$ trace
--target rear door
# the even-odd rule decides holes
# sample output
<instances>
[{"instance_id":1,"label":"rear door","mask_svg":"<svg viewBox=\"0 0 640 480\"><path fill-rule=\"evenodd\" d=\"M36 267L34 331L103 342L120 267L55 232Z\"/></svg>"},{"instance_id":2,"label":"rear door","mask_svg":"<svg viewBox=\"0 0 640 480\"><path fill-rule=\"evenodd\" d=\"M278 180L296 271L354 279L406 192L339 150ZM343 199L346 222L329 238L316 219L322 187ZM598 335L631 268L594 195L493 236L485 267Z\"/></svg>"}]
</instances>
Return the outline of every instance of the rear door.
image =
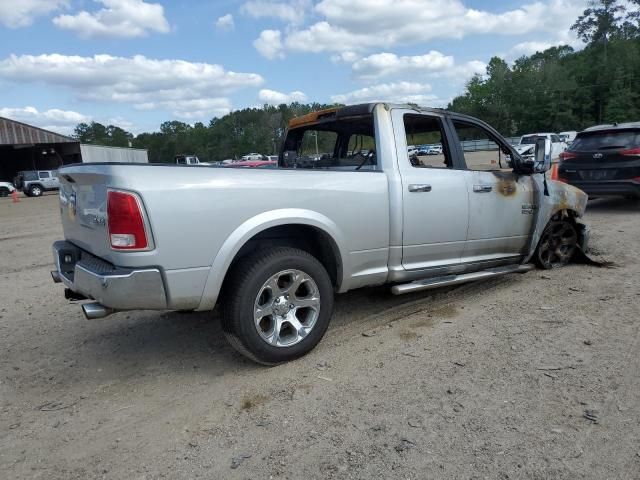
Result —
<instances>
[{"instance_id":1,"label":"rear door","mask_svg":"<svg viewBox=\"0 0 640 480\"><path fill-rule=\"evenodd\" d=\"M468 119L461 120L453 119L451 124L459 154L465 162L463 173L469 198L469 225L466 244L462 259L462 263L471 263L489 261L518 257L525 254L534 225L535 212L537 208L536 192L530 175L516 175L507 164L506 152L510 151L502 139L479 122Z\"/></svg>"},{"instance_id":2,"label":"rear door","mask_svg":"<svg viewBox=\"0 0 640 480\"><path fill-rule=\"evenodd\" d=\"M49 171L40 171L39 170L38 175L40 182L45 189L49 189L53 188L53 186L51 174Z\"/></svg>"},{"instance_id":3,"label":"rear door","mask_svg":"<svg viewBox=\"0 0 640 480\"><path fill-rule=\"evenodd\" d=\"M468 223L468 196L464 174L447 144L446 125L442 117L436 114L419 113L413 110L398 109L393 111L392 118L396 135L396 156L402 181L403 213L403 235L402 266L408 270L419 270L459 264L465 246ZM408 155L408 145L432 144L441 144L445 147L442 154L432 155Z\"/></svg>"}]
</instances>

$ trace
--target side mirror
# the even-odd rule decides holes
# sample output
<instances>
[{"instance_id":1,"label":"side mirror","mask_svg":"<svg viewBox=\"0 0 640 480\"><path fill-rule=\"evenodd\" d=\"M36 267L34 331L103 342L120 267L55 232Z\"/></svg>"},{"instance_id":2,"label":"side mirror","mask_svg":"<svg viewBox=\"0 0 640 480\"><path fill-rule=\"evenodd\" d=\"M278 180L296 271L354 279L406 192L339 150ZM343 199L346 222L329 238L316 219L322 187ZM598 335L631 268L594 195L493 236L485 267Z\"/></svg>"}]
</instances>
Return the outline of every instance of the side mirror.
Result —
<instances>
[{"instance_id":1,"label":"side mirror","mask_svg":"<svg viewBox=\"0 0 640 480\"><path fill-rule=\"evenodd\" d=\"M536 139L533 167L533 173L543 173L547 171L551 168L551 149L552 145L549 139L540 137Z\"/></svg>"}]
</instances>

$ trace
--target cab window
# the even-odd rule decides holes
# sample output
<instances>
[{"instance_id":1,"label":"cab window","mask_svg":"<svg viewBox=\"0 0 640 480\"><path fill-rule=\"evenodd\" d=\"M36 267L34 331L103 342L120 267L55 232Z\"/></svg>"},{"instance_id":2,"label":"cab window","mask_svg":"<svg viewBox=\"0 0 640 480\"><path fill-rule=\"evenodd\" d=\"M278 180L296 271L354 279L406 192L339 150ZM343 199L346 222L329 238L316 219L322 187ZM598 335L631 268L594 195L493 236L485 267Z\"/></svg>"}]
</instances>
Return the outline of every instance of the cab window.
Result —
<instances>
[{"instance_id":1,"label":"cab window","mask_svg":"<svg viewBox=\"0 0 640 480\"><path fill-rule=\"evenodd\" d=\"M453 168L453 164L450 153L446 145L444 133L440 119L437 117L422 115L406 114L404 117L404 123L406 138L408 160L415 168Z\"/></svg>"},{"instance_id":2,"label":"cab window","mask_svg":"<svg viewBox=\"0 0 640 480\"><path fill-rule=\"evenodd\" d=\"M510 150L499 140L490 133L477 125L460 121L452 121L457 134L464 157L467 170L482 171L493 171L498 170L511 171L511 163L509 155Z\"/></svg>"},{"instance_id":3,"label":"cab window","mask_svg":"<svg viewBox=\"0 0 640 480\"><path fill-rule=\"evenodd\" d=\"M375 137L373 116L369 114L337 119L333 117L310 126L294 128L289 131L285 140L281 166L288 168L299 168L356 171L369 171L378 169L375 147Z\"/></svg>"},{"instance_id":4,"label":"cab window","mask_svg":"<svg viewBox=\"0 0 640 480\"><path fill-rule=\"evenodd\" d=\"M39 175L41 179L50 178L50 176L49 172L39 172Z\"/></svg>"}]
</instances>

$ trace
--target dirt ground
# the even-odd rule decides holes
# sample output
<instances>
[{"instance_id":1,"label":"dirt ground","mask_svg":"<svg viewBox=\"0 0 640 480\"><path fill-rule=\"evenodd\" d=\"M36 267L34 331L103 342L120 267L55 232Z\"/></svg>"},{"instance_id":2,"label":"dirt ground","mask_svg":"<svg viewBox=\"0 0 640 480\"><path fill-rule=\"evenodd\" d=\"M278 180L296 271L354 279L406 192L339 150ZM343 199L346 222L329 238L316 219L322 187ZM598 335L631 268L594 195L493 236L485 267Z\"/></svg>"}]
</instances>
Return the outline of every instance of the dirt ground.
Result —
<instances>
[{"instance_id":1,"label":"dirt ground","mask_svg":"<svg viewBox=\"0 0 640 480\"><path fill-rule=\"evenodd\" d=\"M395 298L384 288L360 290L338 297L333 323L321 344L305 358L273 369L258 366L237 355L225 342L215 313L123 313L92 322L85 320L79 307L64 300L62 286L52 284L50 244L61 237L56 194L40 198L22 198L19 204L0 198L0 479L153 479L157 478L260 479L389 478L412 479L640 479L640 201L599 199L589 203L587 218L593 229L592 247L619 266L611 270L579 265L552 271L534 271L446 290Z\"/></svg>"}]
</instances>

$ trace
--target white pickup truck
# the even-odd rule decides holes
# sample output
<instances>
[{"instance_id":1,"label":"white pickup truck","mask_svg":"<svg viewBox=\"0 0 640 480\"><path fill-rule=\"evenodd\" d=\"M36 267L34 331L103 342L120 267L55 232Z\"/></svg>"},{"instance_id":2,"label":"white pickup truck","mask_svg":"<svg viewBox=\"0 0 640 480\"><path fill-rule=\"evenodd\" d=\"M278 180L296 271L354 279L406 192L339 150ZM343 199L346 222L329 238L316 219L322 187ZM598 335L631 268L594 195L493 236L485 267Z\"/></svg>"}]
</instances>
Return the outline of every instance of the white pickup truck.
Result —
<instances>
[{"instance_id":1,"label":"white pickup truck","mask_svg":"<svg viewBox=\"0 0 640 480\"><path fill-rule=\"evenodd\" d=\"M560 154L567 149L568 145L558 134L552 133L536 133L524 135L520 138L519 144L515 148L518 153L523 156L532 156L534 153L536 141L540 138L546 139L551 145L551 159L552 163L558 162Z\"/></svg>"},{"instance_id":2,"label":"white pickup truck","mask_svg":"<svg viewBox=\"0 0 640 480\"><path fill-rule=\"evenodd\" d=\"M550 144L539 139L535 158L524 160L491 126L473 118L441 110L378 103L351 106L317 112L291 120L276 169L239 169L182 165L86 164L60 168L62 221L65 239L54 244L54 281L64 283L69 298L90 300L82 305L87 318L99 318L118 311L135 309L208 311L221 304L223 331L236 349L259 363L274 364L294 359L310 351L324 335L332 313L334 293L387 283L395 295L532 269L532 261L545 269L567 264L578 248L586 248L588 230L579 220L585 210L587 195L568 185L544 179L550 164ZM442 144L442 154L409 158L407 145ZM496 149L485 151L464 151L462 141L480 140ZM316 163L302 161L316 152L316 144L329 153Z\"/></svg>"}]
</instances>

